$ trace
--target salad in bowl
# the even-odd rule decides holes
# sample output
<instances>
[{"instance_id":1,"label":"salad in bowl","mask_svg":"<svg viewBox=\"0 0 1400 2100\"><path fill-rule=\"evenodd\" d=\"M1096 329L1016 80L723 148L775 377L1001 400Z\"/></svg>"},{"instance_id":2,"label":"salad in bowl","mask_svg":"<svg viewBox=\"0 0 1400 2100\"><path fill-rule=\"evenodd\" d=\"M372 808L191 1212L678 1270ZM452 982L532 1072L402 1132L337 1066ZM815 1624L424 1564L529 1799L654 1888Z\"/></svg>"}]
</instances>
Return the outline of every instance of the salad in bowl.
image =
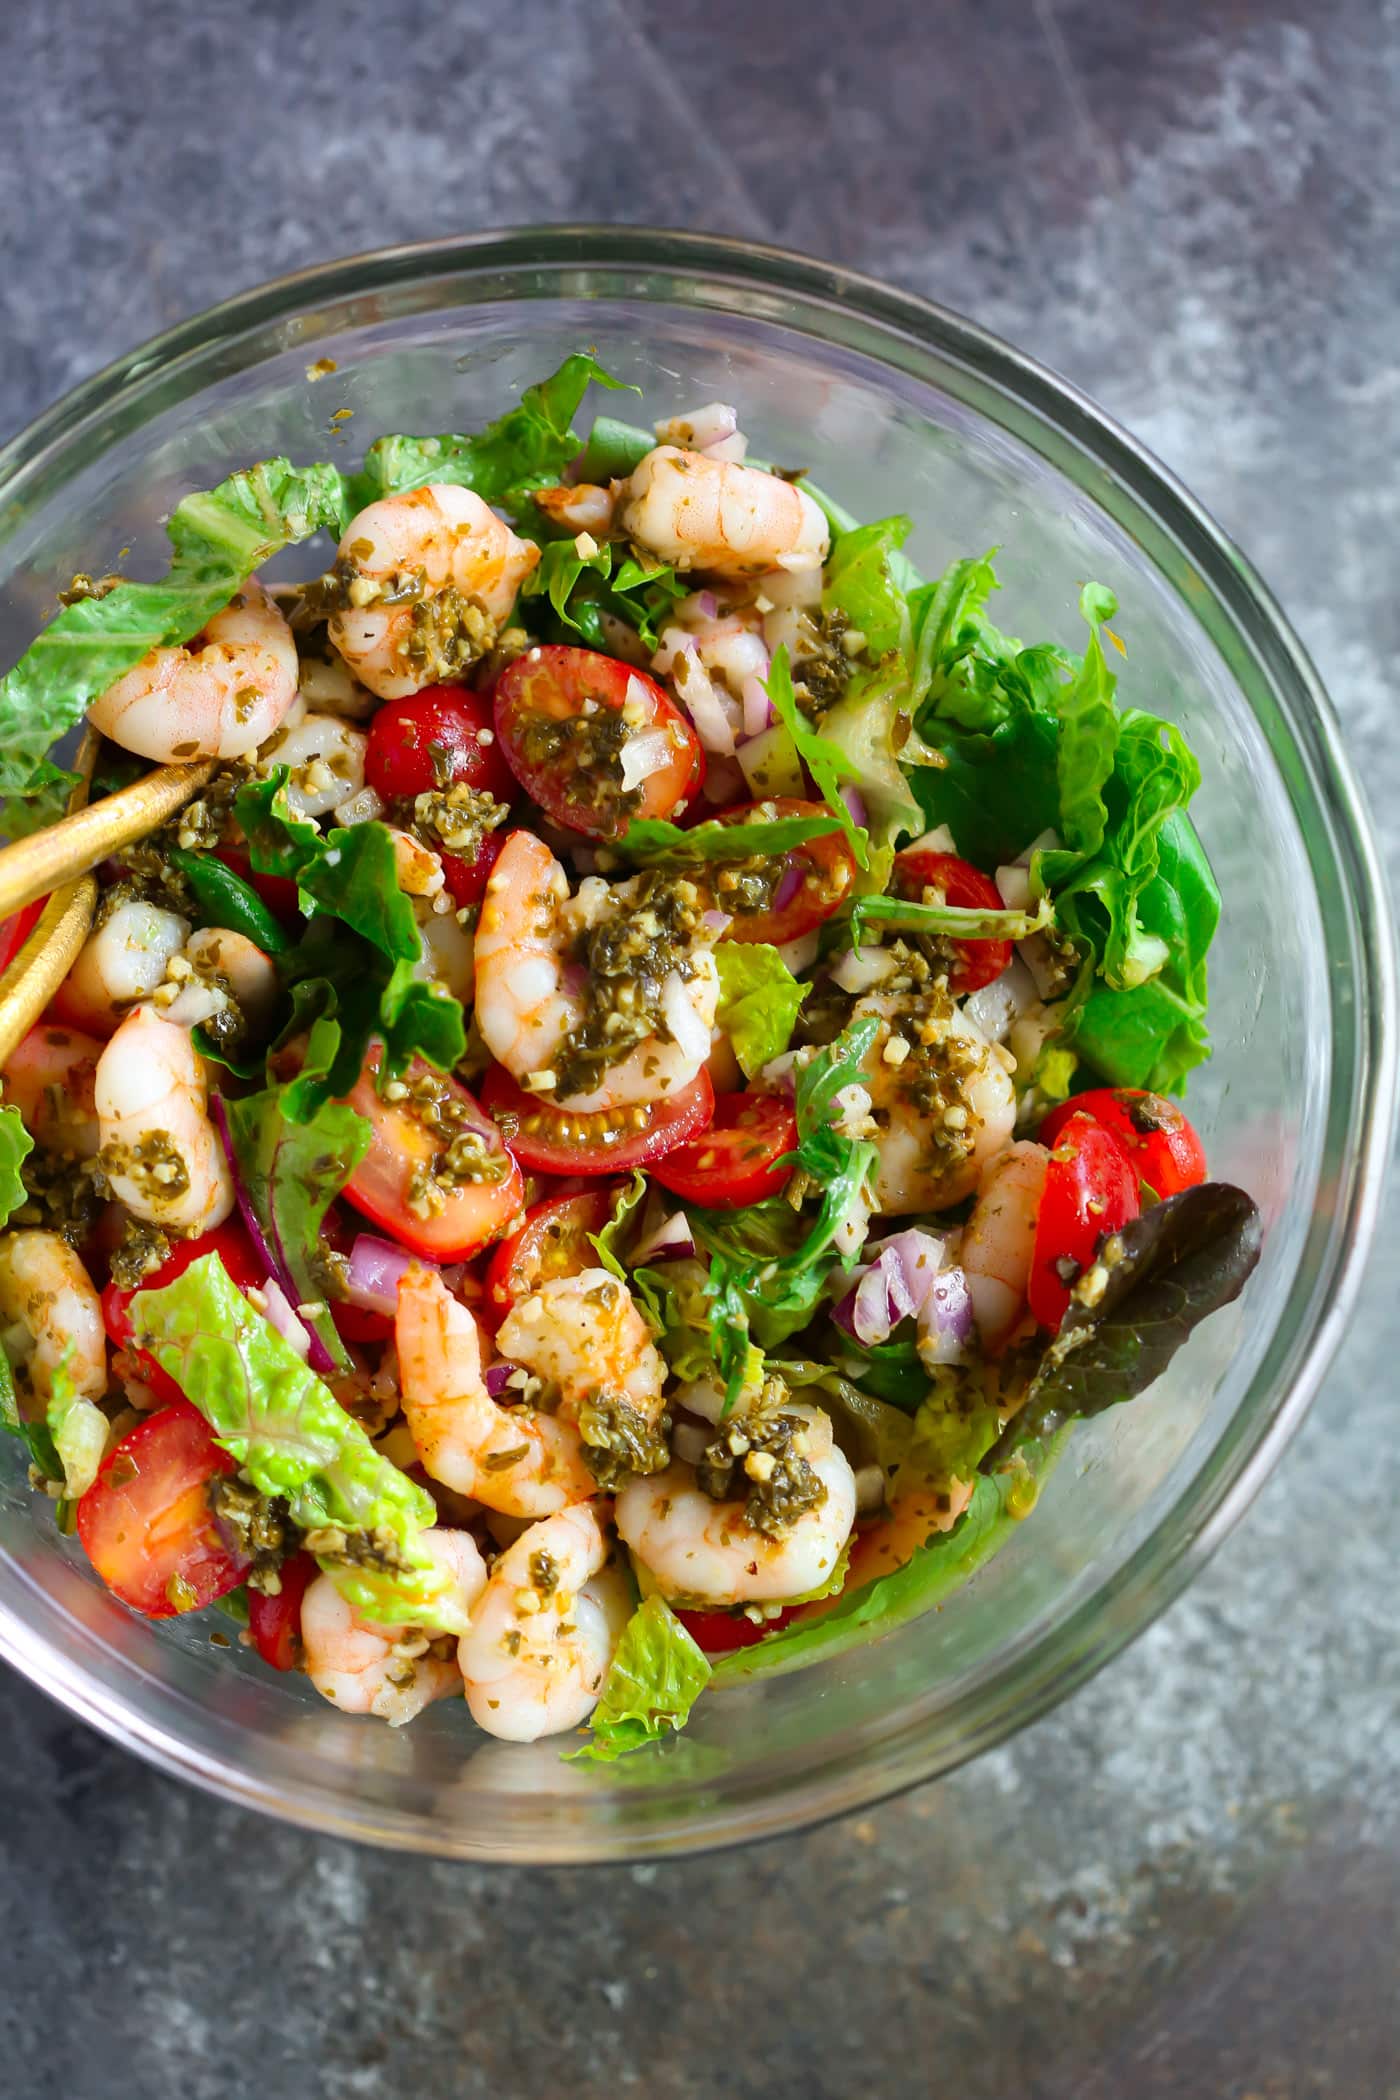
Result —
<instances>
[{"instance_id":1,"label":"salad in bowl","mask_svg":"<svg viewBox=\"0 0 1400 2100\"><path fill-rule=\"evenodd\" d=\"M33 1481L114 1595L148 1619L220 1611L272 1670L299 1671L341 1712L401 1724L450 1695L487 1734L609 1759L665 1737L729 1681L799 1666L940 1599L1034 1498L1075 1422L1142 1393L1200 1321L1240 1293L1260 1253L1260 1215L1248 1193L1215 1181L1178 1095L1208 1051L1206 964L1220 897L1188 811L1200 770L1178 728L1139 705L1112 595L1087 582L1075 641L1018 642L993 623L994 556L974 553L927 580L905 559L906 517L858 523L792 464L753 461L734 406L681 407L649 429L603 414L576 431L587 389L615 383L581 352L480 433L379 437L356 472L269 458L176 506L164 579L80 576L0 689L0 772L11 833L50 822L74 785L62 741L85 717L98 745L93 791L120 788L155 764L191 768L187 801L103 868L93 928L48 1010L7 1060L0 1125L0 1409Z\"/></svg>"}]
</instances>

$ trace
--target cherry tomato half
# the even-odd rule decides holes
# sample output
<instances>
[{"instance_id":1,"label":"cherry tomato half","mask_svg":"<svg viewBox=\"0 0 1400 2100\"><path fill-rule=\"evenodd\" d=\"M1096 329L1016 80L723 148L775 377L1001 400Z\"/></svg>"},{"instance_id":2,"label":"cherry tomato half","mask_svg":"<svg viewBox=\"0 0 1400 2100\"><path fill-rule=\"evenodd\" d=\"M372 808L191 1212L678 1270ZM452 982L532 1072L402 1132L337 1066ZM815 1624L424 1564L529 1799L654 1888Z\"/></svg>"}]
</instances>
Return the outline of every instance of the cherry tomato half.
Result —
<instances>
[{"instance_id":1,"label":"cherry tomato half","mask_svg":"<svg viewBox=\"0 0 1400 2100\"><path fill-rule=\"evenodd\" d=\"M1147 1183L1159 1197L1167 1197L1204 1182L1208 1173L1205 1153L1199 1137L1180 1108L1163 1097L1136 1089L1105 1089L1088 1090L1055 1108L1044 1120L1039 1134L1042 1143L1052 1147L1071 1118L1080 1113L1089 1115L1118 1141L1140 1181Z\"/></svg>"},{"instance_id":2,"label":"cherry tomato half","mask_svg":"<svg viewBox=\"0 0 1400 2100\"><path fill-rule=\"evenodd\" d=\"M267 1281L266 1265L258 1257L242 1223L234 1216L204 1235L175 1243L162 1265L144 1278L138 1290L157 1290L173 1282L203 1255L217 1253L234 1284L242 1293ZM111 1281L102 1292L102 1312L107 1335L115 1347L132 1355L142 1379L163 1401L185 1404L180 1388L147 1351L133 1345L130 1307L137 1290L123 1289Z\"/></svg>"},{"instance_id":3,"label":"cherry tomato half","mask_svg":"<svg viewBox=\"0 0 1400 2100\"><path fill-rule=\"evenodd\" d=\"M924 894L931 889L949 906L1002 912L1006 907L994 880L954 854L919 849L899 853L894 862L893 889L908 901L931 901ZM956 959L950 978L950 989L959 996L975 991L997 979L1012 961L1013 945L1008 939L958 940L951 943Z\"/></svg>"},{"instance_id":4,"label":"cherry tomato half","mask_svg":"<svg viewBox=\"0 0 1400 2100\"><path fill-rule=\"evenodd\" d=\"M780 1164L797 1146L796 1118L791 1102L782 1094L730 1093L718 1099L713 1121L707 1130L677 1147L650 1169L655 1180L683 1200L714 1209L742 1208L779 1192L791 1176L791 1163Z\"/></svg>"},{"instance_id":5,"label":"cherry tomato half","mask_svg":"<svg viewBox=\"0 0 1400 2100\"><path fill-rule=\"evenodd\" d=\"M532 648L502 671L494 690L494 725L506 760L518 781L549 817L575 832L603 838L618 837L632 818L666 818L697 792L704 779L704 753L690 724L655 679L629 665L585 649L552 645ZM623 786L622 751L625 743L644 736L665 741L658 755L631 791ZM640 719L620 721L625 707Z\"/></svg>"},{"instance_id":6,"label":"cherry tomato half","mask_svg":"<svg viewBox=\"0 0 1400 2100\"><path fill-rule=\"evenodd\" d=\"M382 1045L374 1043L347 1103L372 1125L369 1150L351 1175L344 1192L349 1202L409 1251L442 1264L466 1259L499 1238L523 1209L523 1179L496 1126L467 1089L449 1075L435 1072L422 1059L414 1059L403 1076L408 1088L429 1081L462 1117L464 1128L483 1136L493 1178L433 1187L432 1196L442 1204L421 1216L412 1204L415 1177L447 1149L451 1137L431 1130L411 1101L391 1102L380 1097L374 1082L382 1057Z\"/></svg>"},{"instance_id":7,"label":"cherry tomato half","mask_svg":"<svg viewBox=\"0 0 1400 2100\"><path fill-rule=\"evenodd\" d=\"M1091 1265L1101 1239L1140 1214L1137 1174L1114 1138L1093 1117L1076 1112L1063 1125L1050 1157L1036 1226L1027 1296L1031 1312L1042 1326L1057 1332L1070 1302L1071 1288L1079 1275Z\"/></svg>"},{"instance_id":8,"label":"cherry tomato half","mask_svg":"<svg viewBox=\"0 0 1400 2100\"><path fill-rule=\"evenodd\" d=\"M121 1439L101 1465L96 1480L77 1503L77 1532L92 1564L109 1588L132 1609L150 1618L166 1618L206 1606L238 1585L249 1563L225 1541L209 1508L206 1493L210 1480L237 1471L233 1459L217 1445L202 1414L182 1399L147 1416Z\"/></svg>"},{"instance_id":9,"label":"cherry tomato half","mask_svg":"<svg viewBox=\"0 0 1400 2100\"><path fill-rule=\"evenodd\" d=\"M675 1610L675 1617L706 1655L723 1655L751 1646L785 1625L798 1614L800 1607L787 1607L773 1618L756 1623L743 1613L724 1610L706 1611Z\"/></svg>"},{"instance_id":10,"label":"cherry tomato half","mask_svg":"<svg viewBox=\"0 0 1400 2100\"><path fill-rule=\"evenodd\" d=\"M281 1588L275 1596L250 1588L248 1595L249 1631L259 1656L273 1669L284 1672L295 1669L301 1660L302 1648L300 1627L302 1603L307 1589L318 1573L317 1565L308 1553L298 1552L284 1562L279 1571Z\"/></svg>"},{"instance_id":11,"label":"cherry tomato half","mask_svg":"<svg viewBox=\"0 0 1400 2100\"><path fill-rule=\"evenodd\" d=\"M508 1147L520 1164L532 1172L592 1176L617 1173L653 1163L707 1127L714 1113L714 1091L705 1070L675 1094L632 1111L572 1113L544 1105L537 1096L525 1093L501 1066L491 1066L482 1084L482 1104L501 1127Z\"/></svg>"},{"instance_id":12,"label":"cherry tomato half","mask_svg":"<svg viewBox=\"0 0 1400 2100\"><path fill-rule=\"evenodd\" d=\"M515 795L515 781L496 740L490 698L457 684L430 686L411 696L383 703L372 719L365 762L365 782L387 802L463 782L506 803Z\"/></svg>"},{"instance_id":13,"label":"cherry tomato half","mask_svg":"<svg viewBox=\"0 0 1400 2100\"><path fill-rule=\"evenodd\" d=\"M40 898L23 907L17 912L0 922L0 972L7 968L23 946L44 908L47 898Z\"/></svg>"},{"instance_id":14,"label":"cherry tomato half","mask_svg":"<svg viewBox=\"0 0 1400 2100\"><path fill-rule=\"evenodd\" d=\"M513 1304L547 1279L574 1276L598 1263L588 1235L598 1233L609 1222L615 1190L609 1185L598 1185L580 1193L560 1195L538 1203L527 1212L524 1226L496 1249L488 1267L481 1310L488 1319L499 1323Z\"/></svg>"},{"instance_id":15,"label":"cherry tomato half","mask_svg":"<svg viewBox=\"0 0 1400 2100\"><path fill-rule=\"evenodd\" d=\"M787 852L765 909L748 911L735 909L736 891L725 884L723 865L715 869L711 887L716 907L734 913L726 938L744 943L780 946L815 931L837 908L851 890L856 865L848 843L838 830L812 838ZM793 818L829 818L831 813L822 805L789 796L724 809L715 815L715 821L727 824L770 822Z\"/></svg>"}]
</instances>

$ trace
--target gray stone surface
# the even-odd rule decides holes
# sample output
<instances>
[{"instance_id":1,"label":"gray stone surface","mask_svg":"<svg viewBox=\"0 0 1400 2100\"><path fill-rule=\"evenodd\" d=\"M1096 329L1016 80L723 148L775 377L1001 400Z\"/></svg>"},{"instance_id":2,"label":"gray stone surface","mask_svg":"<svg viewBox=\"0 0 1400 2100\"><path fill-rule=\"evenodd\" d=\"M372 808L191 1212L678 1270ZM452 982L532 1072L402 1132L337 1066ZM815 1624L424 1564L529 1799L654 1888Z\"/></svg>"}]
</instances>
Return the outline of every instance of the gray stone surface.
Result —
<instances>
[{"instance_id":1,"label":"gray stone surface","mask_svg":"<svg viewBox=\"0 0 1400 2100\"><path fill-rule=\"evenodd\" d=\"M965 2100L1383 2100L1400 2094L1400 1687L1395 1652L1395 1215L1362 1312L1305 1432L1238 1535L1164 1621L1065 1709L950 1782L797 1841L659 1870L486 1874L373 1856L262 1824L162 1781L12 1679L1 1684L0 2090L31 2100L292 2100L293 2095L711 2096L961 2093ZM778 239L853 263L966 310L1072 376L1154 445L1256 557L1321 661L1369 783L1393 864L1400 851L1400 777L1390 691L1400 634L1394 579L1400 454L1400 10L1393 0L904 0L597 0L594 6L248 1L241 7L13 0L0 26L4 343L0 425L11 428L102 361L179 316L288 267L402 238L546 217L654 221Z\"/></svg>"}]
</instances>

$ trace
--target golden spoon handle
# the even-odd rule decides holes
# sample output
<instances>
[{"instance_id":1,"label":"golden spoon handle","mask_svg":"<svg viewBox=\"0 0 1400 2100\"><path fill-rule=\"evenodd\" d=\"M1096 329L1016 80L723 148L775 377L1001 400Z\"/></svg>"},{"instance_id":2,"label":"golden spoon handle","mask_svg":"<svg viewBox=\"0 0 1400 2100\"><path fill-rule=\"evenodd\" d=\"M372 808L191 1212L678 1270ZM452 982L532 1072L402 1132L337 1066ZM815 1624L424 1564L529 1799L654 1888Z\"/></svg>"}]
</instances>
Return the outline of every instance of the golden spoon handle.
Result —
<instances>
[{"instance_id":1,"label":"golden spoon handle","mask_svg":"<svg viewBox=\"0 0 1400 2100\"><path fill-rule=\"evenodd\" d=\"M118 792L73 813L44 830L0 848L0 919L84 873L119 849L146 835L178 810L211 776L216 762L209 760L182 766L164 766Z\"/></svg>"}]
</instances>

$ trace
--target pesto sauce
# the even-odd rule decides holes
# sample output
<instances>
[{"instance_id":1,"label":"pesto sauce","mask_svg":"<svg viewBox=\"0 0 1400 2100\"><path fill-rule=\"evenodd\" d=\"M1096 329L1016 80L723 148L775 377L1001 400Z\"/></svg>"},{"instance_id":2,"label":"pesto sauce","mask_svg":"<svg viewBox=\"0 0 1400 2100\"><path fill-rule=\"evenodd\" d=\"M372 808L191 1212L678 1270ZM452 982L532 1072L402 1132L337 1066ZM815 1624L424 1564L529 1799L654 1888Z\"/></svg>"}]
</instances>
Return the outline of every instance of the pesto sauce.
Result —
<instances>
[{"instance_id":1,"label":"pesto sauce","mask_svg":"<svg viewBox=\"0 0 1400 2100\"><path fill-rule=\"evenodd\" d=\"M580 934L571 960L585 972L582 1017L555 1069L555 1096L561 1098L593 1092L604 1073L649 1038L671 1041L671 1033L662 1013L663 986L671 972L686 980L695 974L691 951L703 918L703 899L697 885L685 877L651 870L637 878L635 892L630 900L613 899L604 917Z\"/></svg>"}]
</instances>

